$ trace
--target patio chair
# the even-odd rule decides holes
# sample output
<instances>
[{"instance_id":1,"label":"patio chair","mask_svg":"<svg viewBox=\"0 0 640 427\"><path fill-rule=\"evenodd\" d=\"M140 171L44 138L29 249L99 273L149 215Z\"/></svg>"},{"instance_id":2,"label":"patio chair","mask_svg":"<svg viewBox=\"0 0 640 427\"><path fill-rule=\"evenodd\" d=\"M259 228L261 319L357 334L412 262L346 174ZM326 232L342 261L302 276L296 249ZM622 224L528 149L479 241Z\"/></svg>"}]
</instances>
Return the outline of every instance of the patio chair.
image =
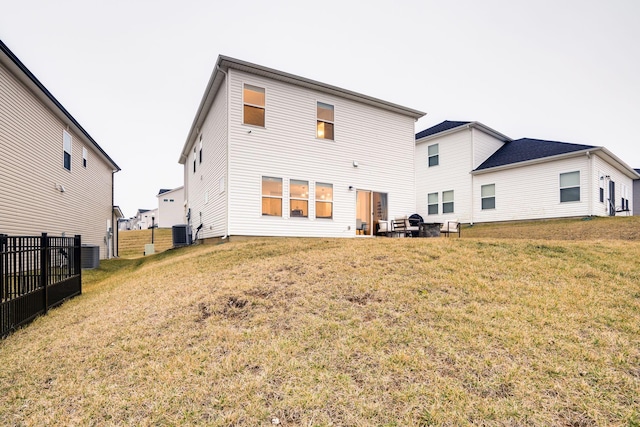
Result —
<instances>
[{"instance_id":1,"label":"patio chair","mask_svg":"<svg viewBox=\"0 0 640 427\"><path fill-rule=\"evenodd\" d=\"M460 224L457 219L453 220L446 220L443 224L440 230L440 233L446 235L447 238L451 234L458 234L459 238L461 234L461 228Z\"/></svg>"}]
</instances>

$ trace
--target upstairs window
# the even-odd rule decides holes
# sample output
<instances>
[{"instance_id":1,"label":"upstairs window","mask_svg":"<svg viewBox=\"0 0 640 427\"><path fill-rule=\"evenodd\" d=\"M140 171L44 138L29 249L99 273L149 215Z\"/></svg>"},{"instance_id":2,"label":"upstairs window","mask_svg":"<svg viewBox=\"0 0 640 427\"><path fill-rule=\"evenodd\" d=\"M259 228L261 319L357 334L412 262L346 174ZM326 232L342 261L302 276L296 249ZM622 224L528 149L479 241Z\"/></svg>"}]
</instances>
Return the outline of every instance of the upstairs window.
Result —
<instances>
[{"instance_id":1,"label":"upstairs window","mask_svg":"<svg viewBox=\"0 0 640 427\"><path fill-rule=\"evenodd\" d=\"M282 178L268 177L262 177L262 216L282 216Z\"/></svg>"},{"instance_id":2,"label":"upstairs window","mask_svg":"<svg viewBox=\"0 0 640 427\"><path fill-rule=\"evenodd\" d=\"M67 132L63 130L63 152L64 150L63 159L63 167L70 171L71 169L71 161L72 143L72 139L71 135Z\"/></svg>"},{"instance_id":3,"label":"upstairs window","mask_svg":"<svg viewBox=\"0 0 640 427\"><path fill-rule=\"evenodd\" d=\"M439 146L438 144L434 144L429 146L428 147L428 166L430 167L439 165Z\"/></svg>"},{"instance_id":4,"label":"upstairs window","mask_svg":"<svg viewBox=\"0 0 640 427\"><path fill-rule=\"evenodd\" d=\"M194 174L196 172L197 156L196 152L196 148L194 146L193 155L193 170Z\"/></svg>"},{"instance_id":5,"label":"upstairs window","mask_svg":"<svg viewBox=\"0 0 640 427\"><path fill-rule=\"evenodd\" d=\"M202 139L202 135L200 135L199 138L199 163L202 163L203 156L202 152L203 146Z\"/></svg>"},{"instance_id":6,"label":"upstairs window","mask_svg":"<svg viewBox=\"0 0 640 427\"><path fill-rule=\"evenodd\" d=\"M320 102L317 102L317 138L324 139L334 140L334 106L332 105Z\"/></svg>"},{"instance_id":7,"label":"upstairs window","mask_svg":"<svg viewBox=\"0 0 640 427\"><path fill-rule=\"evenodd\" d=\"M88 167L87 166L87 162L88 154L86 147L83 147L82 154L82 163L84 168Z\"/></svg>"},{"instance_id":8,"label":"upstairs window","mask_svg":"<svg viewBox=\"0 0 640 427\"><path fill-rule=\"evenodd\" d=\"M482 210L495 209L495 184L485 185L481 186L481 206Z\"/></svg>"},{"instance_id":9,"label":"upstairs window","mask_svg":"<svg viewBox=\"0 0 640 427\"><path fill-rule=\"evenodd\" d=\"M316 218L331 219L333 210L333 185L328 183L321 183L317 182L315 188L315 195L316 203L315 201L316 211Z\"/></svg>"},{"instance_id":10,"label":"upstairs window","mask_svg":"<svg viewBox=\"0 0 640 427\"><path fill-rule=\"evenodd\" d=\"M561 173L560 176L560 202L569 202L580 201L580 171L573 171L575 172Z\"/></svg>"},{"instance_id":11,"label":"upstairs window","mask_svg":"<svg viewBox=\"0 0 640 427\"><path fill-rule=\"evenodd\" d=\"M244 86L244 105L243 124L265 127L265 90L266 89L246 84Z\"/></svg>"},{"instance_id":12,"label":"upstairs window","mask_svg":"<svg viewBox=\"0 0 640 427\"><path fill-rule=\"evenodd\" d=\"M444 191L442 194L442 205L443 209L442 210L443 214L448 213L453 213L454 211L454 192L455 191L452 190L448 191Z\"/></svg>"},{"instance_id":13,"label":"upstairs window","mask_svg":"<svg viewBox=\"0 0 640 427\"><path fill-rule=\"evenodd\" d=\"M290 180L290 217L308 217L308 210L309 188L308 181L294 180Z\"/></svg>"},{"instance_id":14,"label":"upstairs window","mask_svg":"<svg viewBox=\"0 0 640 427\"><path fill-rule=\"evenodd\" d=\"M429 193L428 196L428 215L437 215L439 211L438 208L438 199L439 201L438 193Z\"/></svg>"}]
</instances>

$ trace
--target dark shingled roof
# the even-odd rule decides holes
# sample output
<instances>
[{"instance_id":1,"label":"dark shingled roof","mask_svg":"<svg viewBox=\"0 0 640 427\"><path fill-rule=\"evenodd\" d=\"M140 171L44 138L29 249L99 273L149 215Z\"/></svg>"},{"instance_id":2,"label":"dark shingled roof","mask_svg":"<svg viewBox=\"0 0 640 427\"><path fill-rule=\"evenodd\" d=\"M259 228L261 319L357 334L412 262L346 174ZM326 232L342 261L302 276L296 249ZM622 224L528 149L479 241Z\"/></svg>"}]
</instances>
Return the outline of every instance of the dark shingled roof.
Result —
<instances>
[{"instance_id":1,"label":"dark shingled roof","mask_svg":"<svg viewBox=\"0 0 640 427\"><path fill-rule=\"evenodd\" d=\"M638 168L634 169L639 175L640 173L640 169L636 169Z\"/></svg>"},{"instance_id":2,"label":"dark shingled roof","mask_svg":"<svg viewBox=\"0 0 640 427\"><path fill-rule=\"evenodd\" d=\"M454 121L450 121L446 120L430 128L423 130L415 135L416 140L448 130L461 126L471 123L472 122Z\"/></svg>"},{"instance_id":3,"label":"dark shingled roof","mask_svg":"<svg viewBox=\"0 0 640 427\"><path fill-rule=\"evenodd\" d=\"M171 191L171 189L160 189L158 195L160 195L167 192Z\"/></svg>"},{"instance_id":4,"label":"dark shingled roof","mask_svg":"<svg viewBox=\"0 0 640 427\"><path fill-rule=\"evenodd\" d=\"M475 170L481 170L522 162L574 152L584 150L598 148L594 146L567 143L526 138L523 138L506 143Z\"/></svg>"}]
</instances>

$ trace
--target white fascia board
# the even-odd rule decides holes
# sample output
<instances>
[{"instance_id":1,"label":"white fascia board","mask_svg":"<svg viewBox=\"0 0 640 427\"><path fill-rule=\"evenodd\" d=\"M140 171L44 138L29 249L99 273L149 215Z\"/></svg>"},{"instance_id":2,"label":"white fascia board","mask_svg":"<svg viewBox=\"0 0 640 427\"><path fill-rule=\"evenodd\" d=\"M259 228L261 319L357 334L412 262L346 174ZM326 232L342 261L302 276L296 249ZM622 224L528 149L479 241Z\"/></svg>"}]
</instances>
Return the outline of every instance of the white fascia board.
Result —
<instances>
[{"instance_id":1,"label":"white fascia board","mask_svg":"<svg viewBox=\"0 0 640 427\"><path fill-rule=\"evenodd\" d=\"M601 151L603 156L614 163L616 163L620 166L620 170L627 176L632 179L640 179L640 175L634 169L624 162L614 154L604 147L599 147L599 151Z\"/></svg>"},{"instance_id":2,"label":"white fascia board","mask_svg":"<svg viewBox=\"0 0 640 427\"><path fill-rule=\"evenodd\" d=\"M463 130L467 130L473 128L477 129L491 136L504 142L509 142L513 139L479 122L475 121L466 124L427 136L416 140L416 144L428 141L437 138L455 133Z\"/></svg>"}]
</instances>

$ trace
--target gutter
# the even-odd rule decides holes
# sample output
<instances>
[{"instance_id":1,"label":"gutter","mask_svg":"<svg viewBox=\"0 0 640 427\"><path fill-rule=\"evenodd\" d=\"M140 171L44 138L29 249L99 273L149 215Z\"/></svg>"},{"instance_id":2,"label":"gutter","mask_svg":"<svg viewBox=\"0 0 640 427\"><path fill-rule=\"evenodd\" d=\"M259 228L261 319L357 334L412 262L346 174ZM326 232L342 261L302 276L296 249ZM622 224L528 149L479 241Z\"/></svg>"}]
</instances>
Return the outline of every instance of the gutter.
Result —
<instances>
[{"instance_id":1,"label":"gutter","mask_svg":"<svg viewBox=\"0 0 640 427\"><path fill-rule=\"evenodd\" d=\"M225 109L227 117L227 130L226 153L226 170L225 189L224 187L226 202L226 234L220 239L222 240L228 239L230 227L229 223L230 221L230 200L228 188L230 188L230 142L231 144L230 135L230 88L229 75L218 65L216 65L216 70L224 74L226 87L226 104Z\"/></svg>"}]
</instances>

